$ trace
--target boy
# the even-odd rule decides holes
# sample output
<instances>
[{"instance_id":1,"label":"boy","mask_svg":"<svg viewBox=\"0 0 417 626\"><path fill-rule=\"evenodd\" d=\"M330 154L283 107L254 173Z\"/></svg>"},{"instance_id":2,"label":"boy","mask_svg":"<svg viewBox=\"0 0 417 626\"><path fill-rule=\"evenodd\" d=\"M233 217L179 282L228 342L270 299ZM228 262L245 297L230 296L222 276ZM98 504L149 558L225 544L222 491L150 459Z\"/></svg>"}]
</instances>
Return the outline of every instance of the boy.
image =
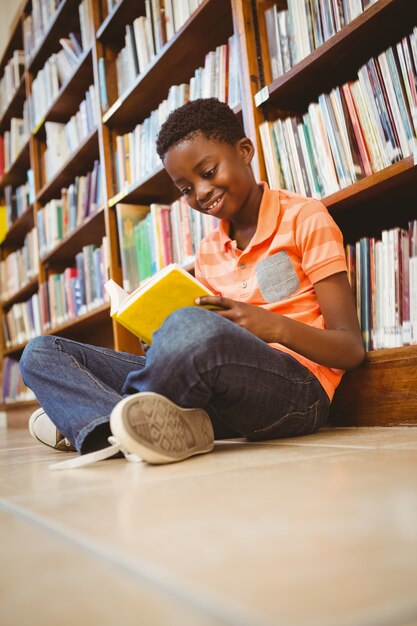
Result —
<instances>
[{"instance_id":1,"label":"boy","mask_svg":"<svg viewBox=\"0 0 417 626\"><path fill-rule=\"evenodd\" d=\"M201 242L195 265L195 275L218 295L199 299L197 307L187 307L171 315L155 335L145 358L49 336L38 337L28 344L20 361L24 381L34 391L43 409L31 416L31 434L46 442L41 429L47 426L57 429L81 454L106 448L109 435L113 433L122 452L136 454L150 463L167 463L210 451L216 438L245 437L254 440L303 435L317 431L327 418L330 401L344 371L359 365L365 354L347 273L341 233L322 203L285 191L270 191L265 183L257 184L251 168L254 149L229 107L213 98L193 101L174 111L160 130L156 148L170 177L193 209L219 217L219 227ZM221 307L215 312L203 308L209 303Z\"/></svg>"}]
</instances>

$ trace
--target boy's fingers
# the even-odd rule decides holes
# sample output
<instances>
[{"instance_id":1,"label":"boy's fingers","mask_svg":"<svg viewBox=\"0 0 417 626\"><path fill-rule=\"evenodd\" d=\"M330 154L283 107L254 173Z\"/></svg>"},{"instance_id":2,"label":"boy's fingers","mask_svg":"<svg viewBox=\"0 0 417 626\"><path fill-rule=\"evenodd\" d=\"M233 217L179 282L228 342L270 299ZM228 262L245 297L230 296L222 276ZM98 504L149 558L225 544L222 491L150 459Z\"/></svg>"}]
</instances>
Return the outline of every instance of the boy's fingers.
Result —
<instances>
[{"instance_id":1,"label":"boy's fingers","mask_svg":"<svg viewBox=\"0 0 417 626\"><path fill-rule=\"evenodd\" d=\"M231 304L233 301L227 298L220 296L203 296L195 299L195 304L205 306L203 305L208 305L223 308L230 308Z\"/></svg>"}]
</instances>

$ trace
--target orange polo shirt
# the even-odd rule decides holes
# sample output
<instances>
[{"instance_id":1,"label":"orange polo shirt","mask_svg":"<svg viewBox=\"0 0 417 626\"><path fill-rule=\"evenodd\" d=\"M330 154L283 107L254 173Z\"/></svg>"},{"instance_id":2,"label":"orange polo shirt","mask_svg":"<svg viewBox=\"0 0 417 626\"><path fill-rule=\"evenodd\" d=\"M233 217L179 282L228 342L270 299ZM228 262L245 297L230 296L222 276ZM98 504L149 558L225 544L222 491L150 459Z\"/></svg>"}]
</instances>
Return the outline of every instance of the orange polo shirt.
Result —
<instances>
[{"instance_id":1,"label":"orange polo shirt","mask_svg":"<svg viewBox=\"0 0 417 626\"><path fill-rule=\"evenodd\" d=\"M241 251L229 236L229 221L221 220L218 227L201 241L195 264L195 276L217 294L239 301L259 306L273 312L285 315L300 322L319 328L324 328L324 322L314 290L314 283L336 273L347 270L342 233L321 202L284 190L270 190L266 183L261 183L264 190L260 208L256 232L245 250ZM312 372L316 376L331 400L344 371L320 365L278 343L270 343L271 347L289 353Z\"/></svg>"}]
</instances>

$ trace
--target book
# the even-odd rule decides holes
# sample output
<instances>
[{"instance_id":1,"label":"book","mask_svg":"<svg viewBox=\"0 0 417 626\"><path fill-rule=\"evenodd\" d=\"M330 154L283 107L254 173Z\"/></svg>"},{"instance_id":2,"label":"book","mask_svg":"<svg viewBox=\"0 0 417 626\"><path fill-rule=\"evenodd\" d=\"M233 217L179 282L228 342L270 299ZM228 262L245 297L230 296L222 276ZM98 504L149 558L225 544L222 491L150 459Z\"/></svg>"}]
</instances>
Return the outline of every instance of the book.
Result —
<instances>
[{"instance_id":1,"label":"book","mask_svg":"<svg viewBox=\"0 0 417 626\"><path fill-rule=\"evenodd\" d=\"M110 316L147 344L151 345L153 333L158 329L169 315L178 309L189 306L195 306L195 298L202 296L215 295L210 290L180 266L176 264L170 264L153 276L142 285L129 294L111 279L105 283L105 289L110 297L111 305Z\"/></svg>"},{"instance_id":2,"label":"book","mask_svg":"<svg viewBox=\"0 0 417 626\"><path fill-rule=\"evenodd\" d=\"M99 92L101 108L103 112L106 112L109 107L106 78L106 68L105 66L106 62L104 57L98 57L98 72Z\"/></svg>"},{"instance_id":3,"label":"book","mask_svg":"<svg viewBox=\"0 0 417 626\"><path fill-rule=\"evenodd\" d=\"M131 292L139 286L140 280L140 272L139 274L140 264L136 253L135 232L134 227L146 217L150 210L148 206L142 205L132 205L119 202L116 206L116 213L118 236L122 271L123 281L123 287L126 291Z\"/></svg>"}]
</instances>

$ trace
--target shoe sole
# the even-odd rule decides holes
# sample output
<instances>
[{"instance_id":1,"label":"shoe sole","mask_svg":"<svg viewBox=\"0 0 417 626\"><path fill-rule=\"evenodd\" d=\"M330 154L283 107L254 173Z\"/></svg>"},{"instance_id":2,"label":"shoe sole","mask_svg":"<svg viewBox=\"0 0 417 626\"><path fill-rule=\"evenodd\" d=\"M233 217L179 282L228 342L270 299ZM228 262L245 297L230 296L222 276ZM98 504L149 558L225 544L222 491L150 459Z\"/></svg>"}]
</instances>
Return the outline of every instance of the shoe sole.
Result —
<instances>
[{"instance_id":1,"label":"shoe sole","mask_svg":"<svg viewBox=\"0 0 417 626\"><path fill-rule=\"evenodd\" d=\"M163 396L152 392L140 392L124 399L117 404L111 413L110 426L113 434L125 449L132 453L136 454L149 463L154 464L161 464L181 461L191 456L210 452L214 446L214 434L210 418L203 409L182 408Z\"/></svg>"}]
</instances>

